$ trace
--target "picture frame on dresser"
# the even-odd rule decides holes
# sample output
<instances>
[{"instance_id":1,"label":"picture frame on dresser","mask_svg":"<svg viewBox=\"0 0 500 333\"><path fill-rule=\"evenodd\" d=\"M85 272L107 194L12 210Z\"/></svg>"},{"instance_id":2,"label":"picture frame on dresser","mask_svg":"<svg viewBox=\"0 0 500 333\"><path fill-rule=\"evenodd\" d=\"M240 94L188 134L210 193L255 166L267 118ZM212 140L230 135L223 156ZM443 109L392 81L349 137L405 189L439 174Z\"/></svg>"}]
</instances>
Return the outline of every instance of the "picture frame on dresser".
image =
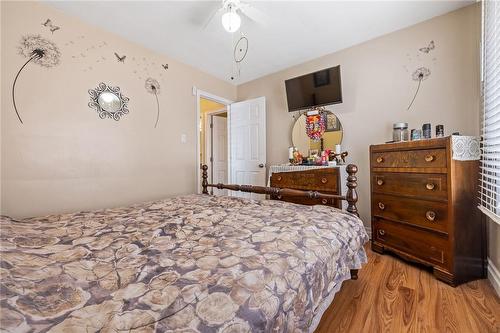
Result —
<instances>
[{"instance_id":1,"label":"picture frame on dresser","mask_svg":"<svg viewBox=\"0 0 500 333\"><path fill-rule=\"evenodd\" d=\"M486 273L486 228L477 206L478 202L477 195L479 187L479 141L478 137L450 136L443 138L374 145L370 145L370 170L372 241L372 250L379 253L390 252L408 260L432 267L434 275L439 279L453 286L476 279L484 278Z\"/></svg>"},{"instance_id":2,"label":"picture frame on dresser","mask_svg":"<svg viewBox=\"0 0 500 333\"><path fill-rule=\"evenodd\" d=\"M332 113L328 113L326 116L325 132L329 132L340 131L341 129L340 122L336 116L336 115Z\"/></svg>"}]
</instances>

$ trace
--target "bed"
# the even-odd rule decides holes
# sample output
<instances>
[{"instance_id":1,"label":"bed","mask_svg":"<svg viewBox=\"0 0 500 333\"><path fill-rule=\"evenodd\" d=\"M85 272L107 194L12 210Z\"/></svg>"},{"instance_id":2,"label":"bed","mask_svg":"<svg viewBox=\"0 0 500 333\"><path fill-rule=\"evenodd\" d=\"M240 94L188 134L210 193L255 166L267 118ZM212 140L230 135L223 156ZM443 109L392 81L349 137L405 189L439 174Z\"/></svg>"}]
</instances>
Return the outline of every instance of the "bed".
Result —
<instances>
[{"instance_id":1,"label":"bed","mask_svg":"<svg viewBox=\"0 0 500 333\"><path fill-rule=\"evenodd\" d=\"M369 240L360 219L353 214L325 206L307 206L272 200L256 200L202 194L183 196L126 207L18 220L1 216L1 279L0 326L7 332L283 332L312 332L343 282L351 277L351 270L359 269L367 260L363 245Z\"/></svg>"}]
</instances>

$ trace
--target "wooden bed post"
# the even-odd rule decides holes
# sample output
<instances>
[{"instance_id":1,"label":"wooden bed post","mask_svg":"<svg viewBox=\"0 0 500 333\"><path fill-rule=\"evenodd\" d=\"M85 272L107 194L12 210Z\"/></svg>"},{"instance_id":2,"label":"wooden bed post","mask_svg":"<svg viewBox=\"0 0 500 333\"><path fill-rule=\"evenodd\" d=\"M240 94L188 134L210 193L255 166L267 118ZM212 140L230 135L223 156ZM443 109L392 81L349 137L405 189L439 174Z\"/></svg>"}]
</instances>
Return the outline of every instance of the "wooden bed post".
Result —
<instances>
[{"instance_id":1,"label":"wooden bed post","mask_svg":"<svg viewBox=\"0 0 500 333\"><path fill-rule=\"evenodd\" d=\"M356 190L357 184L357 179L356 174L358 170L357 166L353 164L349 164L346 169L348 175L347 180L347 184L348 189L346 195L346 199L348 203L347 211L359 217L359 215L356 204L358 200L358 195Z\"/></svg>"},{"instance_id":2,"label":"wooden bed post","mask_svg":"<svg viewBox=\"0 0 500 333\"><path fill-rule=\"evenodd\" d=\"M206 165L202 165L201 170L202 168L202 194L209 194L208 189L208 174L207 169L208 171L208 166Z\"/></svg>"}]
</instances>

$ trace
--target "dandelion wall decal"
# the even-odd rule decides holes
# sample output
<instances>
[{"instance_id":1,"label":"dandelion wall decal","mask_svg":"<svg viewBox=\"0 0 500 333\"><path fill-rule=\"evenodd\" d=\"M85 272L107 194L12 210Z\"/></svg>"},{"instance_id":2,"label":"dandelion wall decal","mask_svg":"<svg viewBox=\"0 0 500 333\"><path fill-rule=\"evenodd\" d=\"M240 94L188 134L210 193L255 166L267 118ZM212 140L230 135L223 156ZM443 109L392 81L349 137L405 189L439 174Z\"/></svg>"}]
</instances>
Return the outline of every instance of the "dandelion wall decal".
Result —
<instances>
[{"instance_id":1,"label":"dandelion wall decal","mask_svg":"<svg viewBox=\"0 0 500 333\"><path fill-rule=\"evenodd\" d=\"M20 68L15 77L12 88L12 96L13 104L17 117L22 124L23 122L18 111L15 99L15 88L17 80L22 70L31 62L32 62L46 68L50 68L59 64L60 62L61 53L55 44L51 41L44 38L39 35L33 35L29 34L22 37L18 48L19 54L29 59Z\"/></svg>"},{"instance_id":2,"label":"dandelion wall decal","mask_svg":"<svg viewBox=\"0 0 500 333\"><path fill-rule=\"evenodd\" d=\"M148 92L155 95L157 104L157 116L155 124L154 128L155 127L156 129L159 119L159 104L158 95L160 92L160 86L158 81L152 78L147 78L145 82L145 87L147 91Z\"/></svg>"},{"instance_id":3,"label":"dandelion wall decal","mask_svg":"<svg viewBox=\"0 0 500 333\"><path fill-rule=\"evenodd\" d=\"M409 110L413 104L419 91L421 84L421 82L429 77L431 73L429 69L425 67L420 67L412 73L412 78L414 81L418 81L417 89L416 90L412 100L407 108L407 110Z\"/></svg>"}]
</instances>

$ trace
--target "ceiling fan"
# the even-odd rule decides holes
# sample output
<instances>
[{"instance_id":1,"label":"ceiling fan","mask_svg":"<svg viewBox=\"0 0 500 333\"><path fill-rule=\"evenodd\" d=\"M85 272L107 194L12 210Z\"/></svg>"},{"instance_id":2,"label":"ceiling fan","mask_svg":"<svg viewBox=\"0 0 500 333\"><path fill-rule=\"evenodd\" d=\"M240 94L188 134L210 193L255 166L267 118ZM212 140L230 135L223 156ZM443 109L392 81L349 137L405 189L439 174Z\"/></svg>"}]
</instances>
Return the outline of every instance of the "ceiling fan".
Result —
<instances>
[{"instance_id":1,"label":"ceiling fan","mask_svg":"<svg viewBox=\"0 0 500 333\"><path fill-rule=\"evenodd\" d=\"M213 11L210 17L204 26L204 29L213 21L215 17L221 14L221 23L225 30L231 33L238 31L241 25L241 15L245 16L252 21L259 23L264 23L264 16L262 12L249 4L243 1L239 0L222 0L221 6L217 9Z\"/></svg>"}]
</instances>

